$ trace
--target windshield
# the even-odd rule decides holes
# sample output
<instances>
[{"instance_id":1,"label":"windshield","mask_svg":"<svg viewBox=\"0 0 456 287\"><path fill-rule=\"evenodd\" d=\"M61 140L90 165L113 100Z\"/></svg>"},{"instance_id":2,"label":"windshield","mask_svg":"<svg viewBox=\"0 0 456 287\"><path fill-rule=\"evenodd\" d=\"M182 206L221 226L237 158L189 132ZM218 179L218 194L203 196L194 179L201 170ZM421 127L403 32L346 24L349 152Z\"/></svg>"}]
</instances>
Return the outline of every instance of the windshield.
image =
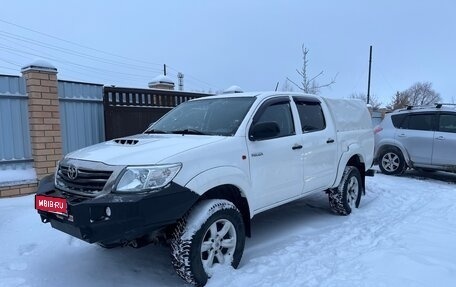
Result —
<instances>
[{"instance_id":1,"label":"windshield","mask_svg":"<svg viewBox=\"0 0 456 287\"><path fill-rule=\"evenodd\" d=\"M159 120L150 126L144 133L169 133L207 135L233 136L253 103L256 97L234 97L232 98L216 98L191 101L183 103L172 110L165 115Z\"/></svg>"}]
</instances>

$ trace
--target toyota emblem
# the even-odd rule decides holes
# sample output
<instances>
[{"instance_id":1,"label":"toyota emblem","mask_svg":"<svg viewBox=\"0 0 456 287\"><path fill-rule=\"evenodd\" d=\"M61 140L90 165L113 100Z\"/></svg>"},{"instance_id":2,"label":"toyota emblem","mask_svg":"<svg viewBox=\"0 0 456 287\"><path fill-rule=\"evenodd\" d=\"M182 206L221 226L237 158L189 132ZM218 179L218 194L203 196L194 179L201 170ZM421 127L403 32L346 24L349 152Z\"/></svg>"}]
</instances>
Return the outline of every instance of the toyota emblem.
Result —
<instances>
[{"instance_id":1,"label":"toyota emblem","mask_svg":"<svg viewBox=\"0 0 456 287\"><path fill-rule=\"evenodd\" d=\"M75 165L71 165L68 167L67 174L68 178L72 180L75 180L77 178L78 174L78 170Z\"/></svg>"}]
</instances>

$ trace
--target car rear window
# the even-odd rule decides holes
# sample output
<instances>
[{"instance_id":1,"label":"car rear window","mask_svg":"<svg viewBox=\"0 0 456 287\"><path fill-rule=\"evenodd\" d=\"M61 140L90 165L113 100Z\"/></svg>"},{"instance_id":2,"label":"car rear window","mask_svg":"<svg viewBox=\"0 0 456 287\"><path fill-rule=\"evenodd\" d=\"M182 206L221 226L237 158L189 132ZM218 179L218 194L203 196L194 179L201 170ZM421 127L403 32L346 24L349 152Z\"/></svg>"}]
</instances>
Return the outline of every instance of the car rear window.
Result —
<instances>
[{"instance_id":1,"label":"car rear window","mask_svg":"<svg viewBox=\"0 0 456 287\"><path fill-rule=\"evenodd\" d=\"M441 114L439 120L439 131L444 132L456 133L456 114Z\"/></svg>"},{"instance_id":2,"label":"car rear window","mask_svg":"<svg viewBox=\"0 0 456 287\"><path fill-rule=\"evenodd\" d=\"M395 128L401 128L401 125L404 120L406 116L406 114L399 114L395 115L392 115L391 117L393 124Z\"/></svg>"}]
</instances>

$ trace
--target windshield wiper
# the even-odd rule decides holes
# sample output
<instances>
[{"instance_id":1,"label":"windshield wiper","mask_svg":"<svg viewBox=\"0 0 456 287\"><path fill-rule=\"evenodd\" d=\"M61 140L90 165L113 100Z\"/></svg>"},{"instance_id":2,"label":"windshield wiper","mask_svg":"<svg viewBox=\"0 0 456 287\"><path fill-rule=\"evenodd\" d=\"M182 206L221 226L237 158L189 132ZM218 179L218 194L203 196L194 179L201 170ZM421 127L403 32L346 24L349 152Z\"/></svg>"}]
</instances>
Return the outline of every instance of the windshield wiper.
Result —
<instances>
[{"instance_id":1,"label":"windshield wiper","mask_svg":"<svg viewBox=\"0 0 456 287\"><path fill-rule=\"evenodd\" d=\"M206 135L206 133L200 131L195 129L184 129L182 130L177 130L171 131L171 133L176 134L180 134L184 135L184 134L201 135Z\"/></svg>"},{"instance_id":2,"label":"windshield wiper","mask_svg":"<svg viewBox=\"0 0 456 287\"><path fill-rule=\"evenodd\" d=\"M154 129L150 129L152 130L147 130L143 133L148 134L166 134L167 132L160 130Z\"/></svg>"}]
</instances>

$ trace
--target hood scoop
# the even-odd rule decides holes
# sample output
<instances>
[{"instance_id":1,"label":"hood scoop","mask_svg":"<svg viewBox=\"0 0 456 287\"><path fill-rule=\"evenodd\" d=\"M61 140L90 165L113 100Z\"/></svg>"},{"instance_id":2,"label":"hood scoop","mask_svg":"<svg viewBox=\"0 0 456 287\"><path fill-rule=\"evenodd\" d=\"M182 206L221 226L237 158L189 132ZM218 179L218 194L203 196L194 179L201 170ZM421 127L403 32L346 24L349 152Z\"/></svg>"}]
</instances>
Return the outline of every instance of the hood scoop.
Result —
<instances>
[{"instance_id":1,"label":"hood scoop","mask_svg":"<svg viewBox=\"0 0 456 287\"><path fill-rule=\"evenodd\" d=\"M133 139L116 139L112 141L116 142L115 143L123 145L135 145L140 141Z\"/></svg>"}]
</instances>

